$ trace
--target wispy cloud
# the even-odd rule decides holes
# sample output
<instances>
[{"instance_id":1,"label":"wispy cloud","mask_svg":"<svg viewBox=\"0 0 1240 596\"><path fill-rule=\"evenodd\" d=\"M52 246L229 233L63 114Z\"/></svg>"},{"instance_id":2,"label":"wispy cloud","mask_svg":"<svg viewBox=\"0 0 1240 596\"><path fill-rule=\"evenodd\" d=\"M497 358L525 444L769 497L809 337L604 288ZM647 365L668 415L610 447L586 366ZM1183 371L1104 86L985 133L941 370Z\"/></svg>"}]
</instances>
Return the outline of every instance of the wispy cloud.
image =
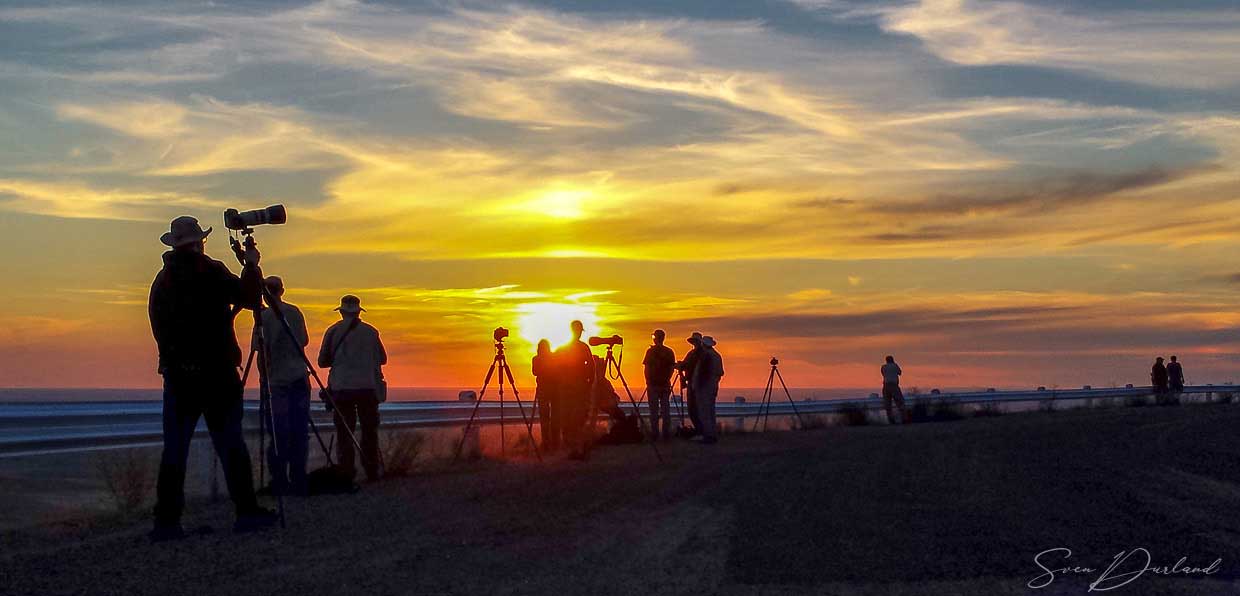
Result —
<instances>
[{"instance_id":1,"label":"wispy cloud","mask_svg":"<svg viewBox=\"0 0 1240 596\"><path fill-rule=\"evenodd\" d=\"M917 36L934 53L953 62L970 65L1003 64L1036 64L1086 70L1105 76L1163 85L1172 84L1200 87L1226 87L1240 82L1231 59L1240 52L1240 15L1228 10L1194 11L1178 9L1113 11L1106 14L1075 12L1024 2L983 2L972 0L922 0L912 3L875 9L882 27L888 31Z\"/></svg>"}]
</instances>

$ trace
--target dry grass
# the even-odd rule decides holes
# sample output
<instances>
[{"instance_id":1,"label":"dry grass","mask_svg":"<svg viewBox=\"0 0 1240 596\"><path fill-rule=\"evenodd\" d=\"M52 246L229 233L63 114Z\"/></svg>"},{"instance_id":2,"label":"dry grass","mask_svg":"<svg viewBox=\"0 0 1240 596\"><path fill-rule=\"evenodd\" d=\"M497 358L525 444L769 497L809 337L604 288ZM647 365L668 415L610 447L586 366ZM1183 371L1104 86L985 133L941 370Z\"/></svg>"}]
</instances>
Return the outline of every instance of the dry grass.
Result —
<instances>
[{"instance_id":1,"label":"dry grass","mask_svg":"<svg viewBox=\"0 0 1240 596\"><path fill-rule=\"evenodd\" d=\"M838 419L843 426L864 426L869 424L869 420L867 410L862 406L855 404L845 404L837 412ZM822 428L820 427L809 427L808 424L804 428ZM824 420L822 426L826 425Z\"/></svg>"},{"instance_id":2,"label":"dry grass","mask_svg":"<svg viewBox=\"0 0 1240 596\"><path fill-rule=\"evenodd\" d=\"M973 411L974 418L992 417L1004 415L1004 411L1000 405L1001 404L991 402L984 403Z\"/></svg>"},{"instance_id":3,"label":"dry grass","mask_svg":"<svg viewBox=\"0 0 1240 596\"><path fill-rule=\"evenodd\" d=\"M385 466L385 476L405 476L413 472L417 466L420 458L426 450L427 438L424 434L417 431L392 429L383 433L381 441L382 458Z\"/></svg>"},{"instance_id":4,"label":"dry grass","mask_svg":"<svg viewBox=\"0 0 1240 596\"><path fill-rule=\"evenodd\" d=\"M138 449L125 449L101 452L96 460L96 466L108 493L119 512L127 514L139 510L147 501L154 487L156 467L153 455Z\"/></svg>"}]
</instances>

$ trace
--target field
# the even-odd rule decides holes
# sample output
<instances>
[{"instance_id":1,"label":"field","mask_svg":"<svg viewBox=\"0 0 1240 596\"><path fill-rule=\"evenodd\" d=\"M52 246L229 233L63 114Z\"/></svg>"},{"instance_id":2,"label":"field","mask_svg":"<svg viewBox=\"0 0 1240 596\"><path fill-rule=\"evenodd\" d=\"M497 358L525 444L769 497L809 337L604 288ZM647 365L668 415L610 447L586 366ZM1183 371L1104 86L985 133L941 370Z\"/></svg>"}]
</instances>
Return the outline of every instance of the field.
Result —
<instances>
[{"instance_id":1,"label":"field","mask_svg":"<svg viewBox=\"0 0 1240 596\"><path fill-rule=\"evenodd\" d=\"M1215 572L1171 578L1148 571L1114 594L1236 594L1240 570L1240 467L1235 430L1240 423L1240 409L1229 404L1036 412L904 426L829 427L805 431L729 434L715 447L680 442L664 445L661 465L647 445L601 449L587 463L484 460L430 469L365 487L358 495L292 500L287 505L288 529L247 536L231 535L227 503L194 503L186 527L209 526L215 531L170 544L150 545L144 539L148 521L137 513L9 531L0 560L6 594L788 594L1081 594L1119 552L1141 547L1151 552L1152 565L1206 566L1221 558ZM1071 548L1072 558L1045 561L1096 569L1093 573L1061 574L1046 588L1032 590L1025 585L1043 573L1034 556L1053 548Z\"/></svg>"}]
</instances>

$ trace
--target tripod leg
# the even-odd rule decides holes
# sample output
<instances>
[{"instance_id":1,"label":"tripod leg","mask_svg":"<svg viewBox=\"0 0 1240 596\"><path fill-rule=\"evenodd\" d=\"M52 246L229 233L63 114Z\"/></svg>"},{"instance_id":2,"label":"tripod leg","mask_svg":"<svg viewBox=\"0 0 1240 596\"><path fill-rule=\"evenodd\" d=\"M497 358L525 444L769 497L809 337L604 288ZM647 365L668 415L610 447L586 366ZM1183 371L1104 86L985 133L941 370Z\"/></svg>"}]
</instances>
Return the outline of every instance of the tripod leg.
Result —
<instances>
[{"instance_id":1,"label":"tripod leg","mask_svg":"<svg viewBox=\"0 0 1240 596\"><path fill-rule=\"evenodd\" d=\"M453 460L455 461L459 459L462 449L477 416L478 410L496 368L497 358L491 365L485 377L484 383L476 400L470 418L465 427L464 433L461 440L456 448Z\"/></svg>"},{"instance_id":2,"label":"tripod leg","mask_svg":"<svg viewBox=\"0 0 1240 596\"><path fill-rule=\"evenodd\" d=\"M308 419L310 427L324 453L328 465L333 467L334 463L330 451L330 447L325 443L312 416L311 415Z\"/></svg>"},{"instance_id":3,"label":"tripod leg","mask_svg":"<svg viewBox=\"0 0 1240 596\"><path fill-rule=\"evenodd\" d=\"M252 347L250 351L243 371L241 383L243 388L246 385L257 350Z\"/></svg>"},{"instance_id":4,"label":"tripod leg","mask_svg":"<svg viewBox=\"0 0 1240 596\"><path fill-rule=\"evenodd\" d=\"M609 352L608 355L608 363L616 366L617 376L621 382L632 405L635 414L638 418L639 424L639 428L645 428L644 420L641 414L640 409L635 400L619 366ZM664 462L656 442L649 442L654 451L659 462Z\"/></svg>"},{"instance_id":5,"label":"tripod leg","mask_svg":"<svg viewBox=\"0 0 1240 596\"><path fill-rule=\"evenodd\" d=\"M506 457L506 444L504 402L504 378L502 371L504 363L500 362L501 372L498 382L499 403L500 417L501 449L501 458Z\"/></svg>"},{"instance_id":6,"label":"tripod leg","mask_svg":"<svg viewBox=\"0 0 1240 596\"><path fill-rule=\"evenodd\" d=\"M789 391L785 383L781 373L777 370L774 372L778 375L780 383L789 402L792 406L794 413L804 429L805 424L796 406L795 402L791 396Z\"/></svg>"},{"instance_id":7,"label":"tripod leg","mask_svg":"<svg viewBox=\"0 0 1240 596\"><path fill-rule=\"evenodd\" d=\"M272 450L275 455L275 459L280 460L279 450L274 433L274 420L272 416L270 386L268 378L268 365L270 361L270 356L266 342L261 310L256 309L254 313L255 323L255 331L258 339L257 368L259 376L260 402L259 406L260 426L260 447L259 451L260 471L260 486L266 477L264 467L267 455L264 443L267 432L271 430ZM281 486L280 490L273 490L277 499L277 511L282 529L286 527L283 494L286 487ZM287 475L285 479L287 485Z\"/></svg>"},{"instance_id":8,"label":"tripod leg","mask_svg":"<svg viewBox=\"0 0 1240 596\"><path fill-rule=\"evenodd\" d=\"M763 432L770 430L771 418L771 402L775 397L775 370L771 368L771 372L766 379L766 393L763 406Z\"/></svg>"},{"instance_id":9,"label":"tripod leg","mask_svg":"<svg viewBox=\"0 0 1240 596\"><path fill-rule=\"evenodd\" d=\"M532 419L536 412L531 411L531 416L527 418L520 398L519 393L512 376L511 371L505 360L502 364L502 372L507 378L509 384L512 389L515 401L517 402L523 421L527 429L527 435L531 443L532 448L538 460L542 461L541 453L532 433Z\"/></svg>"},{"instance_id":10,"label":"tripod leg","mask_svg":"<svg viewBox=\"0 0 1240 596\"><path fill-rule=\"evenodd\" d=\"M756 433L763 417L763 413L767 403L771 385L771 379L768 375L768 379L764 387L764 391L761 399L759 403L759 407L755 417L755 419L752 431Z\"/></svg>"}]
</instances>

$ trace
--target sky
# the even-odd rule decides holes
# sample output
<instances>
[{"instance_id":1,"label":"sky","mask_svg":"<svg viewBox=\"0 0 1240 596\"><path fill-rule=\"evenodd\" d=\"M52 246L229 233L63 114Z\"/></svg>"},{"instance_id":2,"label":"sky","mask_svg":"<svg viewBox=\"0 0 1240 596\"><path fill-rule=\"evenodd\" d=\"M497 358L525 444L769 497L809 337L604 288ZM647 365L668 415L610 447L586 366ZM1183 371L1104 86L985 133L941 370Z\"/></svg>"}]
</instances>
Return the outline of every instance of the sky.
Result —
<instances>
[{"instance_id":1,"label":"sky","mask_svg":"<svg viewBox=\"0 0 1240 596\"><path fill-rule=\"evenodd\" d=\"M491 329L511 328L510 356L519 386L531 384L527 360L538 337L564 342L571 318L585 320L588 333L625 336L625 376L641 385L640 357L653 328L664 328L679 354L694 329L718 338L729 388L762 386L773 354L790 386L871 387L886 353L902 362L906 387L1107 386L1146 382L1154 356L1180 355L1190 383L1240 381L1240 263L1240 6L1234 2L881 0L414 2L116 2L6 2L0 9L0 317L0 387L154 387L160 384L145 306L169 220L186 213L215 228L206 251L234 268L220 212L286 204L289 224L256 230L265 272L284 277L288 300L305 311L315 351L342 293L358 294L392 355L386 374L391 385L475 388L492 359ZM244 349L250 318L236 322Z\"/></svg>"}]
</instances>

